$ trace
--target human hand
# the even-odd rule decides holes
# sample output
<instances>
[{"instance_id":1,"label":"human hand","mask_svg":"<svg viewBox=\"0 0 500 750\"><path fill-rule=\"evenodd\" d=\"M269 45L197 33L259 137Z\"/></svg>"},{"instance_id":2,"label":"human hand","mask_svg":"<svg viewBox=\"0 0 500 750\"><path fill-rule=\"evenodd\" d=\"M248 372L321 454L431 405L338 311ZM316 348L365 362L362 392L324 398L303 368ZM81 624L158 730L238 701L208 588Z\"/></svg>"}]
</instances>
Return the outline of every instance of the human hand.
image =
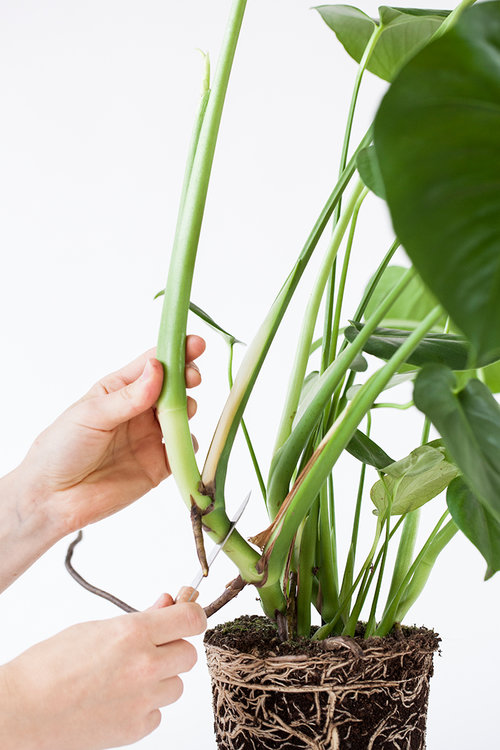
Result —
<instances>
[{"instance_id":1,"label":"human hand","mask_svg":"<svg viewBox=\"0 0 500 750\"><path fill-rule=\"evenodd\" d=\"M170 595L164 595L153 608L145 612L121 616L107 620L78 624L31 648L0 669L0 747L4 750L97 750L134 743L153 731L161 721L160 707L171 704L179 698L183 689L179 674L190 670L196 662L196 652L192 644L180 639L202 633L206 627L206 617L201 607L194 603L173 604Z\"/></svg>"},{"instance_id":2,"label":"human hand","mask_svg":"<svg viewBox=\"0 0 500 750\"><path fill-rule=\"evenodd\" d=\"M123 508L159 484L170 473L159 424L156 418L154 406L162 387L163 369L150 350L122 369L102 379L80 400L71 406L37 438L17 472L24 484L25 492L37 505L43 503L45 516L58 526L61 536L97 521ZM199 372L193 361L203 353L206 342L198 336L188 336L186 344L186 387L191 388L202 382ZM196 402L188 396L188 416L196 413Z\"/></svg>"}]
</instances>

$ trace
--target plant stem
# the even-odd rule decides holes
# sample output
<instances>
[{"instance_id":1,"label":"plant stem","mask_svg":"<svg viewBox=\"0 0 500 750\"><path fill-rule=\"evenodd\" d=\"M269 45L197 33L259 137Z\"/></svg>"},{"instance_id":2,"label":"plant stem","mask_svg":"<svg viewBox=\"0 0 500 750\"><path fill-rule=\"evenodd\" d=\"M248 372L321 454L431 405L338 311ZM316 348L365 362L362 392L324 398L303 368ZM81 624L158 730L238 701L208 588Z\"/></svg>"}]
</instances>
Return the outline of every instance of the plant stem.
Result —
<instances>
[{"instance_id":1,"label":"plant stem","mask_svg":"<svg viewBox=\"0 0 500 750\"><path fill-rule=\"evenodd\" d=\"M351 605L351 601L347 594L352 585L356 556L361 509L363 496L366 471L366 464L362 463L361 467L357 495L350 546L345 567L340 597L341 599L345 598L345 603L342 613L342 617L346 619ZM369 411L367 414L367 423L366 434L369 438L371 431L371 415Z\"/></svg>"},{"instance_id":2,"label":"plant stem","mask_svg":"<svg viewBox=\"0 0 500 750\"><path fill-rule=\"evenodd\" d=\"M421 550L419 554L409 569L408 572L392 600L387 606L380 623L375 634L381 636L387 635L394 625L398 611L407 587L420 564L424 559L446 518L450 513L446 510L437 523Z\"/></svg>"},{"instance_id":3,"label":"plant stem","mask_svg":"<svg viewBox=\"0 0 500 750\"><path fill-rule=\"evenodd\" d=\"M370 612L365 631L365 638L369 638L373 634L376 623L376 611L380 594L381 587L386 564L389 545L390 533L390 508L389 508L386 521L386 533L385 542L382 551L382 557L375 591Z\"/></svg>"},{"instance_id":4,"label":"plant stem","mask_svg":"<svg viewBox=\"0 0 500 750\"><path fill-rule=\"evenodd\" d=\"M335 358L340 325L340 321L345 290L346 281L356 227L360 209L364 200L370 191L366 188L361 194L354 208L352 217L350 230L346 247L337 295L332 333L332 344L330 360L328 364Z\"/></svg>"},{"instance_id":5,"label":"plant stem","mask_svg":"<svg viewBox=\"0 0 500 750\"><path fill-rule=\"evenodd\" d=\"M358 181L349 200L346 208L337 224L329 246L322 264L307 306L301 330L289 385L274 450L274 454L280 449L290 435L297 410L307 366L316 323L321 302L331 269L343 238L359 199L365 189L362 182Z\"/></svg>"},{"instance_id":6,"label":"plant stem","mask_svg":"<svg viewBox=\"0 0 500 750\"><path fill-rule=\"evenodd\" d=\"M186 328L194 267L218 133L232 65L246 5L246 0L234 0L229 19L213 87L208 100L199 132L194 139L194 153L188 158L187 186L183 194L164 298L158 342L157 357L163 363L165 372L164 385L158 401L158 416L169 452L169 462L185 503L189 508L193 502L204 510L211 504L211 498L204 496L199 490L200 476L195 458L187 415L187 403L184 377Z\"/></svg>"},{"instance_id":7,"label":"plant stem","mask_svg":"<svg viewBox=\"0 0 500 750\"><path fill-rule=\"evenodd\" d=\"M311 509L305 523L301 538L300 546L298 572L297 615L297 636L310 637L311 621L311 604L314 560L316 547L315 542L317 534L319 511L319 499L317 499Z\"/></svg>"},{"instance_id":8,"label":"plant stem","mask_svg":"<svg viewBox=\"0 0 500 750\"><path fill-rule=\"evenodd\" d=\"M216 428L202 474L203 482L209 485L216 485L217 494L223 495L227 465L235 435L258 374L285 312L316 246L336 206L354 173L356 166L356 153L371 141L372 133L370 129L361 142L330 196L315 224L304 246L300 255L254 339L248 348L235 379L234 384Z\"/></svg>"},{"instance_id":9,"label":"plant stem","mask_svg":"<svg viewBox=\"0 0 500 750\"><path fill-rule=\"evenodd\" d=\"M347 118L341 155L339 173L341 174L346 167L355 111L362 79L365 70L382 30L381 27L376 27L366 47L357 70ZM331 351L331 342L336 340L332 335L332 321L335 290L335 263L328 282L326 299L323 334L321 372L325 370L333 358ZM341 205L340 201L334 215L334 227L340 217Z\"/></svg>"},{"instance_id":10,"label":"plant stem","mask_svg":"<svg viewBox=\"0 0 500 750\"><path fill-rule=\"evenodd\" d=\"M372 580L377 570L381 560L383 549L378 554L376 559L372 567L370 562L366 566L366 561L355 581L346 593L345 597L340 599L339 610L332 621L326 624L317 631L313 637L313 640L320 640L329 636L336 626L341 617L341 614L345 609L347 601L351 599L353 594L363 577L363 581L360 587L360 591L364 592L362 602L365 600L367 591L369 590ZM401 517L390 533L390 540L398 529L402 521ZM371 572L367 576L367 568L371 568Z\"/></svg>"},{"instance_id":11,"label":"plant stem","mask_svg":"<svg viewBox=\"0 0 500 750\"><path fill-rule=\"evenodd\" d=\"M357 355L362 351L364 346L387 311L407 286L414 274L413 268L409 270L387 296L383 302L370 317L354 341L349 344L319 379L316 394L284 444L273 458L268 483L268 508L271 518L275 517L284 498L288 494L290 480L305 442L317 424L333 392L342 381L348 369Z\"/></svg>"},{"instance_id":12,"label":"plant stem","mask_svg":"<svg viewBox=\"0 0 500 750\"><path fill-rule=\"evenodd\" d=\"M417 599L425 586L438 556L455 535L459 531L453 520L450 520L442 530L437 535L428 548L425 554L416 568L412 578L405 590L399 604L395 617L396 621L400 622Z\"/></svg>"},{"instance_id":13,"label":"plant stem","mask_svg":"<svg viewBox=\"0 0 500 750\"><path fill-rule=\"evenodd\" d=\"M264 501L266 502L266 487L254 448L247 428L244 420L242 418L241 423L242 430L251 458L252 462ZM233 386L233 379L232 366L233 362L234 340L230 345L230 352L228 370L228 379L230 390Z\"/></svg>"},{"instance_id":14,"label":"plant stem","mask_svg":"<svg viewBox=\"0 0 500 750\"><path fill-rule=\"evenodd\" d=\"M459 19L462 14L466 9L474 4L477 0L462 0L459 5L455 8L434 33L430 41L435 41L448 31Z\"/></svg>"},{"instance_id":15,"label":"plant stem","mask_svg":"<svg viewBox=\"0 0 500 750\"><path fill-rule=\"evenodd\" d=\"M330 474L328 484L323 485L320 492L319 535L318 543L319 549L319 577L322 599L321 616L324 621L330 621L338 609L339 602L338 585L338 575L336 561L335 530L332 526L331 510L330 491L333 497L333 489L327 485L333 480Z\"/></svg>"},{"instance_id":16,"label":"plant stem","mask_svg":"<svg viewBox=\"0 0 500 750\"><path fill-rule=\"evenodd\" d=\"M298 478L278 513L264 551L264 560L267 564L268 583L272 583L278 578L291 541L301 521L308 512L322 485L353 435L364 416L391 378L442 314L442 309L438 305L425 318L393 355L386 365L376 372L361 388L344 412L335 422L327 433L304 470Z\"/></svg>"}]
</instances>

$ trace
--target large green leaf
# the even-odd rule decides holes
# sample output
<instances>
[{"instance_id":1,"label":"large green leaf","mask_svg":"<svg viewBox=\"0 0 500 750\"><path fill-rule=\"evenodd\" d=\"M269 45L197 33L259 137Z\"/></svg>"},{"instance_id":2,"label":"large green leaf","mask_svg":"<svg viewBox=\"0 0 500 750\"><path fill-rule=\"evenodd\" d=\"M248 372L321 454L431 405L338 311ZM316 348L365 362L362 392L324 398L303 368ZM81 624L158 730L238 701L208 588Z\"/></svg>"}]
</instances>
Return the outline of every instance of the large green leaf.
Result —
<instances>
[{"instance_id":1,"label":"large green leaf","mask_svg":"<svg viewBox=\"0 0 500 750\"><path fill-rule=\"evenodd\" d=\"M422 366L429 363L437 363L444 364L454 370L464 370L467 366L469 350L468 343L462 336L453 334L434 333L430 332L426 335L408 358L407 363L411 365ZM398 329L377 328L364 347L364 351L385 360L389 359L399 348L411 334L412 332ZM344 334L348 341L353 342L363 326L358 323L354 323L345 330Z\"/></svg>"},{"instance_id":2,"label":"large green leaf","mask_svg":"<svg viewBox=\"0 0 500 750\"><path fill-rule=\"evenodd\" d=\"M488 566L485 578L489 578L500 569L500 525L479 501L461 477L456 477L449 486L447 493L447 504L454 521L458 527L477 548L486 560Z\"/></svg>"},{"instance_id":3,"label":"large green leaf","mask_svg":"<svg viewBox=\"0 0 500 750\"><path fill-rule=\"evenodd\" d=\"M375 143L395 230L421 277L447 310L457 326L469 337L474 347L474 367L500 358L500 173L498 166L500 147L500 1L476 5L465 12L456 26L418 53L399 74L382 102L375 123Z\"/></svg>"},{"instance_id":4,"label":"large green leaf","mask_svg":"<svg viewBox=\"0 0 500 750\"><path fill-rule=\"evenodd\" d=\"M454 373L446 367L435 365L429 365L421 370L416 381L414 391L414 401L417 407L428 416L441 435L452 458L463 474L465 480L479 501L498 523L500 521L500 407L487 387L477 379L471 379L462 390L457 390L457 382Z\"/></svg>"},{"instance_id":5,"label":"large green leaf","mask_svg":"<svg viewBox=\"0 0 500 750\"><path fill-rule=\"evenodd\" d=\"M375 483L371 489L370 496L380 516L390 507L390 515L399 515L410 512L420 507L441 493L457 475L459 471L455 465L447 460L445 448L438 448L428 445L424 445L417 448L406 457L383 468L385 476Z\"/></svg>"},{"instance_id":6,"label":"large green leaf","mask_svg":"<svg viewBox=\"0 0 500 750\"><path fill-rule=\"evenodd\" d=\"M417 274L411 280L402 293L387 312L386 317L382 324L384 327L407 328L412 329L428 315L438 303L435 297L426 287ZM391 265L385 270L365 310L365 319L369 318L378 308L406 273L408 269L401 266Z\"/></svg>"},{"instance_id":7,"label":"large green leaf","mask_svg":"<svg viewBox=\"0 0 500 750\"><path fill-rule=\"evenodd\" d=\"M383 27L367 66L368 70L385 80L391 81L406 61L427 43L450 11L402 9L383 6L379 9L380 20L376 21L355 7L343 5L324 5L316 8L329 27L333 30L348 53L359 63L372 34L378 25Z\"/></svg>"}]
</instances>

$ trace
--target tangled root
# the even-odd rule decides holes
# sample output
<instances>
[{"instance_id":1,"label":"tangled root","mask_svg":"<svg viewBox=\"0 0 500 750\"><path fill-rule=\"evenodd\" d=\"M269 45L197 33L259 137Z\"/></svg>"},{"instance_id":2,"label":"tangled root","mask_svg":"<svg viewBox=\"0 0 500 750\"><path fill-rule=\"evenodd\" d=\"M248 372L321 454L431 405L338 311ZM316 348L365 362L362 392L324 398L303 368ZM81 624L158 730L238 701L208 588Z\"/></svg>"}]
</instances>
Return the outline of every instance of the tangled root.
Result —
<instances>
[{"instance_id":1,"label":"tangled root","mask_svg":"<svg viewBox=\"0 0 500 750\"><path fill-rule=\"evenodd\" d=\"M383 639L371 639L370 646L354 647L354 639L335 639L317 654L260 657L231 648L223 648L206 643L207 658L212 681L216 736L220 750L352 750L425 750L426 715L433 654L437 647L437 639L428 643L412 642L411 638L389 644Z\"/></svg>"}]
</instances>

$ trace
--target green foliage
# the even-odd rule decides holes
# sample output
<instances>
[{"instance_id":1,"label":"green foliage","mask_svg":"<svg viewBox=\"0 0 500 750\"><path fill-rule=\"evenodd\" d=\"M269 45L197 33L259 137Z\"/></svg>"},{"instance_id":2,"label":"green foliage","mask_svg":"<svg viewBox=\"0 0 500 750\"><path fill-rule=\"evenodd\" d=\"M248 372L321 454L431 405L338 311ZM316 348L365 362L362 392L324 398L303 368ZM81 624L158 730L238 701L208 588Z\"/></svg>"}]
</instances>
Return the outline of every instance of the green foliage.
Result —
<instances>
[{"instance_id":1,"label":"green foliage","mask_svg":"<svg viewBox=\"0 0 500 750\"><path fill-rule=\"evenodd\" d=\"M416 380L414 392L414 400L417 407L427 415L440 433L447 448L454 461L464 475L464 479L485 509L500 523L500 407L487 387L477 379L471 379L462 390L458 390L455 374L445 367L436 364L422 369Z\"/></svg>"},{"instance_id":2,"label":"green foliage","mask_svg":"<svg viewBox=\"0 0 500 750\"><path fill-rule=\"evenodd\" d=\"M485 578L489 578L500 569L500 524L487 509L477 498L462 478L458 477L449 484L447 495L447 504L454 521L458 527L478 549L486 560L488 566Z\"/></svg>"},{"instance_id":3,"label":"green foliage","mask_svg":"<svg viewBox=\"0 0 500 750\"><path fill-rule=\"evenodd\" d=\"M458 470L456 466L448 461L443 448L436 448L429 445L423 445L414 450L406 457L385 467L383 471L385 476L373 485L370 495L379 515L384 516L388 511L392 515L400 515L408 513L422 506L441 493L458 474Z\"/></svg>"},{"instance_id":4,"label":"green foliage","mask_svg":"<svg viewBox=\"0 0 500 750\"><path fill-rule=\"evenodd\" d=\"M468 341L462 336L454 334L433 333L429 332L421 341L414 351L407 359L407 363L419 367L429 363L438 363L446 365L455 370L463 370L467 368L469 353ZM390 359L393 355L409 337L411 332L399 329L377 328L362 349L367 353L385 360ZM345 336L348 341L354 341L363 328L363 324L354 323L345 330Z\"/></svg>"},{"instance_id":5,"label":"green foliage","mask_svg":"<svg viewBox=\"0 0 500 750\"><path fill-rule=\"evenodd\" d=\"M374 441L361 431L357 430L351 439L346 448L349 453L360 461L361 463L372 466L380 470L389 464L393 463L392 460L383 449L378 446Z\"/></svg>"},{"instance_id":6,"label":"green foliage","mask_svg":"<svg viewBox=\"0 0 500 750\"><path fill-rule=\"evenodd\" d=\"M360 151L357 158L357 166L358 172L365 185L376 195L385 200L385 187L378 162L376 151L374 146L369 146Z\"/></svg>"},{"instance_id":7,"label":"green foliage","mask_svg":"<svg viewBox=\"0 0 500 750\"><path fill-rule=\"evenodd\" d=\"M500 1L478 4L467 11L453 28L419 52L402 70L384 98L375 121L375 143L395 230L421 277L472 343L474 352L472 366L480 366L500 358L500 210L500 174L497 156L500 150Z\"/></svg>"},{"instance_id":8,"label":"green foliage","mask_svg":"<svg viewBox=\"0 0 500 750\"><path fill-rule=\"evenodd\" d=\"M348 53L359 63L373 33L379 27L383 28L367 67L371 72L387 81L392 81L399 70L412 56L426 44L437 30L445 18L449 15L449 11L404 9L382 6L379 10L380 18L376 21L355 7L343 5L324 5L316 8L325 22L333 30Z\"/></svg>"},{"instance_id":9,"label":"green foliage","mask_svg":"<svg viewBox=\"0 0 500 750\"><path fill-rule=\"evenodd\" d=\"M404 293L394 302L382 323L383 327L414 328L417 322L423 319L439 302L423 283L419 276L415 275L408 284ZM378 307L406 273L407 269L401 266L392 265L387 267L374 292L366 308L364 316L366 320ZM445 320L443 318L443 327Z\"/></svg>"}]
</instances>

